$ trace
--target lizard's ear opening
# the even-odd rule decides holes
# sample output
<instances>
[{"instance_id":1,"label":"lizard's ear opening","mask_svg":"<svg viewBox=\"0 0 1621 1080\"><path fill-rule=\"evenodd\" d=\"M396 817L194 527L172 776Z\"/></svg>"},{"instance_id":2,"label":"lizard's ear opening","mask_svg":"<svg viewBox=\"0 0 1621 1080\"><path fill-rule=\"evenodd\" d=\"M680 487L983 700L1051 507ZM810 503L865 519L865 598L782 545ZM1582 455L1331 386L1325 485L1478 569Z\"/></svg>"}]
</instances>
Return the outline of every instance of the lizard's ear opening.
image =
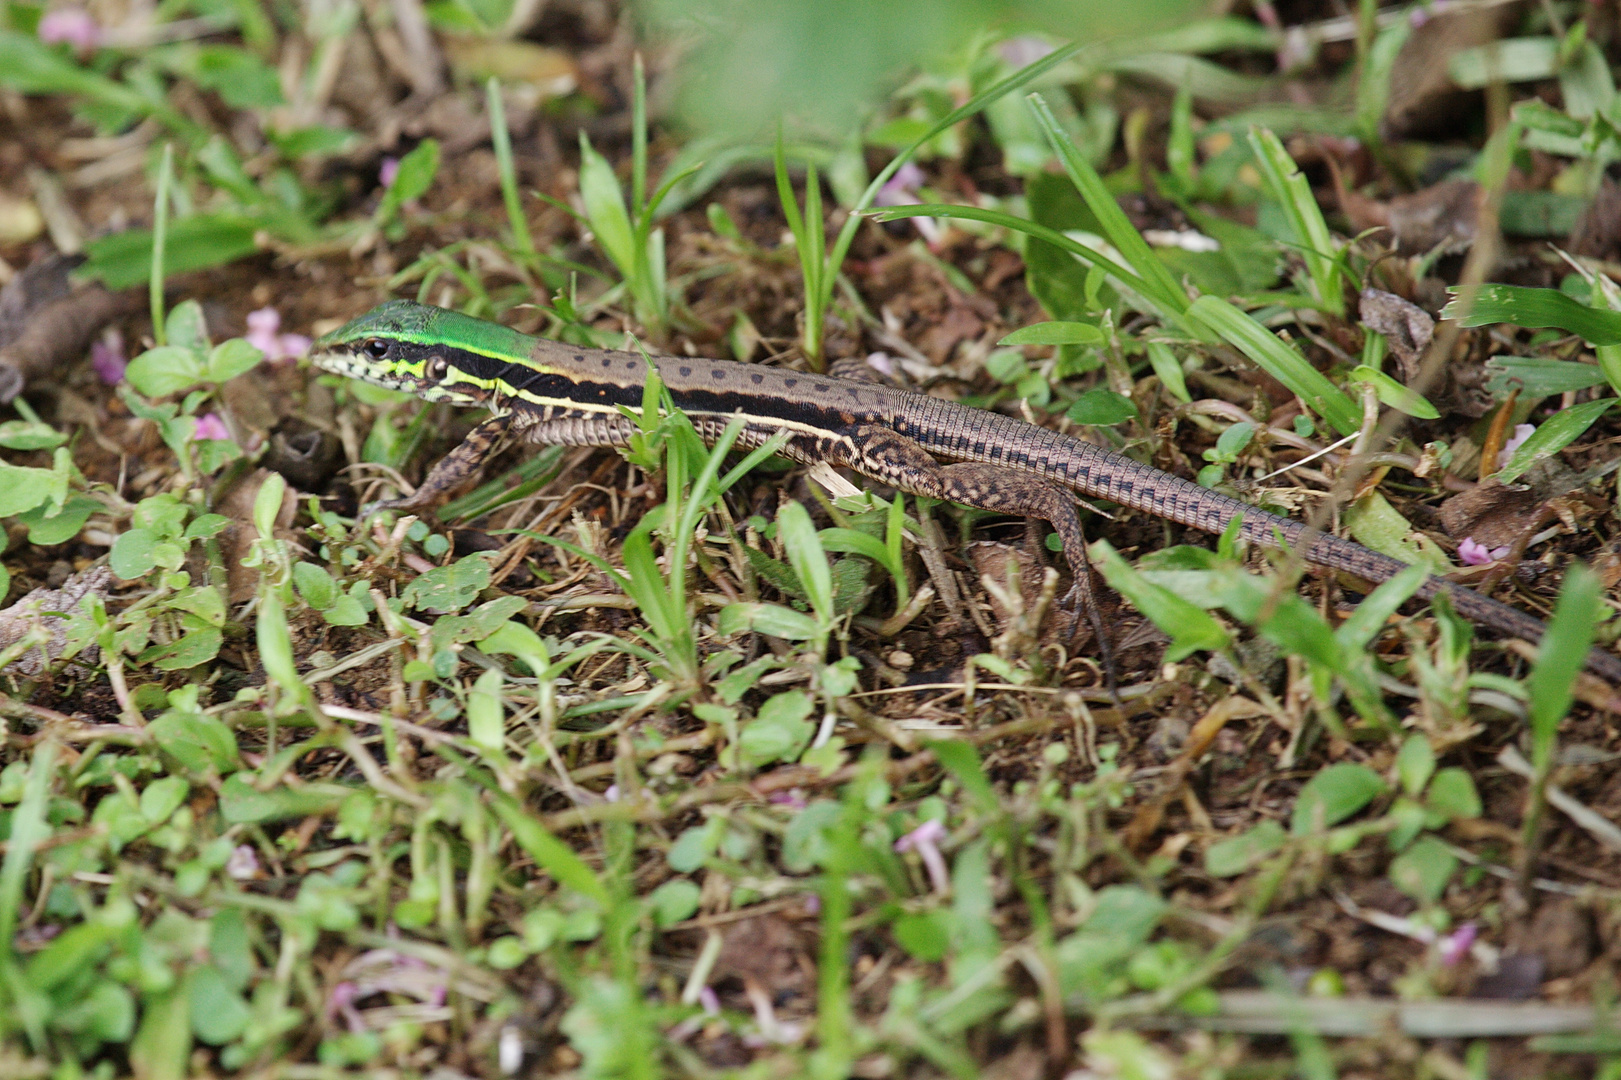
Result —
<instances>
[{"instance_id":1,"label":"lizard's ear opening","mask_svg":"<svg viewBox=\"0 0 1621 1080\"><path fill-rule=\"evenodd\" d=\"M443 380L448 372L448 364L445 358L441 356L433 356L428 358L424 365L424 376L429 380L437 382Z\"/></svg>"}]
</instances>

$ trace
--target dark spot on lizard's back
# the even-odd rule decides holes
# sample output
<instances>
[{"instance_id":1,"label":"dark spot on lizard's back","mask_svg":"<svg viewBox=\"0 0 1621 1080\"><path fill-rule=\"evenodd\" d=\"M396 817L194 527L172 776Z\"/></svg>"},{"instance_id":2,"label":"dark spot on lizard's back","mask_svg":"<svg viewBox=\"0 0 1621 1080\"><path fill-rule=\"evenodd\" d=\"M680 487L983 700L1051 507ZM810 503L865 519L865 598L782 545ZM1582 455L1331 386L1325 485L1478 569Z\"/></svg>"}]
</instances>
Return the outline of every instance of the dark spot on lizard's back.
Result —
<instances>
[{"instance_id":1,"label":"dark spot on lizard's back","mask_svg":"<svg viewBox=\"0 0 1621 1080\"><path fill-rule=\"evenodd\" d=\"M783 384L785 388L794 388L797 384L798 380L795 378L789 378L784 380Z\"/></svg>"},{"instance_id":2,"label":"dark spot on lizard's back","mask_svg":"<svg viewBox=\"0 0 1621 1080\"><path fill-rule=\"evenodd\" d=\"M758 386L764 382L763 375L758 373L753 373L751 376L751 381Z\"/></svg>"},{"instance_id":3,"label":"dark spot on lizard's back","mask_svg":"<svg viewBox=\"0 0 1621 1080\"><path fill-rule=\"evenodd\" d=\"M682 366L679 370L682 377L689 377L692 372L692 368L689 366Z\"/></svg>"},{"instance_id":4,"label":"dark spot on lizard's back","mask_svg":"<svg viewBox=\"0 0 1621 1080\"><path fill-rule=\"evenodd\" d=\"M575 354L573 358L576 363L583 363L585 357L581 354Z\"/></svg>"},{"instance_id":5,"label":"dark spot on lizard's back","mask_svg":"<svg viewBox=\"0 0 1621 1080\"><path fill-rule=\"evenodd\" d=\"M1135 482L1127 479L1122 479L1119 484L1120 490L1124 493L1131 493L1135 487Z\"/></svg>"},{"instance_id":6,"label":"dark spot on lizard's back","mask_svg":"<svg viewBox=\"0 0 1621 1080\"><path fill-rule=\"evenodd\" d=\"M829 386L826 384L814 384L814 390L818 393L825 393L829 390Z\"/></svg>"},{"instance_id":7,"label":"dark spot on lizard's back","mask_svg":"<svg viewBox=\"0 0 1621 1080\"><path fill-rule=\"evenodd\" d=\"M851 399L859 403L862 399L861 392L855 388L848 388L846 392Z\"/></svg>"},{"instance_id":8,"label":"dark spot on lizard's back","mask_svg":"<svg viewBox=\"0 0 1621 1080\"><path fill-rule=\"evenodd\" d=\"M724 370L720 369L711 369L711 378L717 381L724 380L725 376Z\"/></svg>"},{"instance_id":9,"label":"dark spot on lizard's back","mask_svg":"<svg viewBox=\"0 0 1621 1080\"><path fill-rule=\"evenodd\" d=\"M601 360L601 366L606 369L611 365L611 357L605 356ZM577 357L577 360L583 358Z\"/></svg>"}]
</instances>

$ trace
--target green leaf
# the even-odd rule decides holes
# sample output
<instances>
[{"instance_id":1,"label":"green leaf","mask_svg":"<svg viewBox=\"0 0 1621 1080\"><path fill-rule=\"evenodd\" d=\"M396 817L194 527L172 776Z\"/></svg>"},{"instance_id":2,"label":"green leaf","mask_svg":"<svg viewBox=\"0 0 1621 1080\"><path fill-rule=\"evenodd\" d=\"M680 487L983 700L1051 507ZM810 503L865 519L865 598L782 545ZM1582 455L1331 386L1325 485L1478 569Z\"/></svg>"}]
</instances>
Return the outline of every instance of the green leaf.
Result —
<instances>
[{"instance_id":1,"label":"green leaf","mask_svg":"<svg viewBox=\"0 0 1621 1080\"><path fill-rule=\"evenodd\" d=\"M169 312L164 321L165 337L168 344L200 354L208 348L209 344L205 314L200 303L192 298L176 304Z\"/></svg>"},{"instance_id":2,"label":"green leaf","mask_svg":"<svg viewBox=\"0 0 1621 1080\"><path fill-rule=\"evenodd\" d=\"M1105 388L1095 388L1082 394L1067 410L1066 415L1073 422L1095 426L1111 426L1136 417L1138 409L1129 398Z\"/></svg>"},{"instance_id":3,"label":"green leaf","mask_svg":"<svg viewBox=\"0 0 1621 1080\"><path fill-rule=\"evenodd\" d=\"M125 580L136 580L151 572L158 565L153 552L162 539L154 530L147 528L131 528L117 537L109 553L109 566L117 576Z\"/></svg>"},{"instance_id":4,"label":"green leaf","mask_svg":"<svg viewBox=\"0 0 1621 1080\"><path fill-rule=\"evenodd\" d=\"M1411 416L1422 419L1437 419L1440 415L1439 411L1421 395L1415 392L1387 374L1367 365L1359 365L1350 372L1347 381L1367 383L1373 387L1381 403Z\"/></svg>"},{"instance_id":5,"label":"green leaf","mask_svg":"<svg viewBox=\"0 0 1621 1080\"><path fill-rule=\"evenodd\" d=\"M194 215L170 222L166 234L164 269L169 276L226 264L258 252L256 234L262 226L257 220L235 213ZM91 240L86 245L88 260L79 272L83 276L99 279L110 289L121 289L145 282L151 274L152 232L146 229L135 229Z\"/></svg>"},{"instance_id":6,"label":"green leaf","mask_svg":"<svg viewBox=\"0 0 1621 1080\"><path fill-rule=\"evenodd\" d=\"M67 435L44 423L24 420L13 420L0 423L0 447L22 451L45 449L51 449L68 441Z\"/></svg>"},{"instance_id":7,"label":"green leaf","mask_svg":"<svg viewBox=\"0 0 1621 1080\"><path fill-rule=\"evenodd\" d=\"M330 607L321 612L323 619L331 626L360 626L366 624L369 618L368 612L358 599L348 594L340 594Z\"/></svg>"},{"instance_id":8,"label":"green leaf","mask_svg":"<svg viewBox=\"0 0 1621 1080\"><path fill-rule=\"evenodd\" d=\"M1143 297L1176 323L1189 306L1186 292L1132 224L1101 177L1079 152L1040 94L1032 93L1026 98L1067 175L1099 222L1105 237L1122 255L1141 281Z\"/></svg>"},{"instance_id":9,"label":"green leaf","mask_svg":"<svg viewBox=\"0 0 1621 1080\"><path fill-rule=\"evenodd\" d=\"M176 345L164 345L148 350L132 360L126 371L126 379L135 390L147 397L164 397L179 393L203 381L206 376L205 368L192 350Z\"/></svg>"},{"instance_id":10,"label":"green leaf","mask_svg":"<svg viewBox=\"0 0 1621 1080\"><path fill-rule=\"evenodd\" d=\"M581 163L579 173L579 188L586 218L604 252L627 279L634 273L636 259L634 233L619 182L607 160L593 148L583 129L580 133Z\"/></svg>"},{"instance_id":11,"label":"green leaf","mask_svg":"<svg viewBox=\"0 0 1621 1080\"><path fill-rule=\"evenodd\" d=\"M13 516L38 507L54 498L62 485L54 470L12 465L8 462L0 461L0 517Z\"/></svg>"},{"instance_id":12,"label":"green leaf","mask_svg":"<svg viewBox=\"0 0 1621 1080\"><path fill-rule=\"evenodd\" d=\"M101 504L93 499L76 494L68 497L59 512L50 515L50 505L41 505L18 515L18 519L29 527L29 542L36 545L45 546L63 543L77 536L92 513L101 508Z\"/></svg>"},{"instance_id":13,"label":"green leaf","mask_svg":"<svg viewBox=\"0 0 1621 1080\"><path fill-rule=\"evenodd\" d=\"M1432 904L1440 898L1458 865L1457 857L1446 844L1433 835L1424 835L1393 860L1389 868L1390 879L1401 891L1422 904Z\"/></svg>"},{"instance_id":14,"label":"green leaf","mask_svg":"<svg viewBox=\"0 0 1621 1080\"><path fill-rule=\"evenodd\" d=\"M814 708L811 700L803 691L794 690L775 695L764 703L755 719L745 725L739 735L739 748L749 765L757 766L781 760L789 761L796 760L813 734L813 726L806 719Z\"/></svg>"},{"instance_id":15,"label":"green leaf","mask_svg":"<svg viewBox=\"0 0 1621 1080\"><path fill-rule=\"evenodd\" d=\"M1207 325L1295 394L1309 407L1345 436L1357 431L1361 422L1361 411L1353 401L1293 349L1287 346L1263 325L1231 304L1214 296L1206 295L1194 300L1188 313Z\"/></svg>"},{"instance_id":16,"label":"green leaf","mask_svg":"<svg viewBox=\"0 0 1621 1080\"><path fill-rule=\"evenodd\" d=\"M1457 767L1448 767L1437 772L1424 794L1425 806L1449 820L1479 818L1483 812L1480 798L1472 778L1467 770Z\"/></svg>"},{"instance_id":17,"label":"green leaf","mask_svg":"<svg viewBox=\"0 0 1621 1080\"><path fill-rule=\"evenodd\" d=\"M555 880L605 907L610 904L610 893L596 874L570 847L548 831L513 798L503 793L491 793L492 804L497 814L511 831L515 840L530 856L539 868L550 874Z\"/></svg>"},{"instance_id":18,"label":"green leaf","mask_svg":"<svg viewBox=\"0 0 1621 1080\"><path fill-rule=\"evenodd\" d=\"M1097 326L1088 323L1067 321L1050 321L1027 326L1011 332L997 343L1001 346L1045 345L1079 344L1084 345L1102 345L1107 338Z\"/></svg>"},{"instance_id":19,"label":"green leaf","mask_svg":"<svg viewBox=\"0 0 1621 1080\"><path fill-rule=\"evenodd\" d=\"M264 359L264 354L255 346L242 338L233 338L220 343L210 351L205 368L205 376L208 381L221 383L253 369Z\"/></svg>"},{"instance_id":20,"label":"green leaf","mask_svg":"<svg viewBox=\"0 0 1621 1080\"><path fill-rule=\"evenodd\" d=\"M1300 791L1292 818L1291 831L1296 835L1307 835L1319 828L1331 827L1355 814L1386 790L1385 781L1373 770L1360 764L1338 763L1326 767L1310 778Z\"/></svg>"},{"instance_id":21,"label":"green leaf","mask_svg":"<svg viewBox=\"0 0 1621 1080\"><path fill-rule=\"evenodd\" d=\"M308 690L298 676L291 637L280 595L277 591L270 591L262 595L256 625L256 642L261 663L270 681L276 684L283 693L298 699L308 696Z\"/></svg>"},{"instance_id":22,"label":"green leaf","mask_svg":"<svg viewBox=\"0 0 1621 1080\"><path fill-rule=\"evenodd\" d=\"M490 669L480 675L470 690L466 709L469 741L479 748L498 754L503 753L505 738L505 715L501 692L504 680L500 669Z\"/></svg>"},{"instance_id":23,"label":"green leaf","mask_svg":"<svg viewBox=\"0 0 1621 1080\"><path fill-rule=\"evenodd\" d=\"M1574 684L1592 646L1599 616L1603 608L1603 586L1596 574L1583 563L1572 563L1568 570L1553 615L1549 620L1527 683L1529 695L1529 724L1533 745L1533 765L1541 772L1550 761L1559 723L1569 710L1573 697Z\"/></svg>"},{"instance_id":24,"label":"green leaf","mask_svg":"<svg viewBox=\"0 0 1621 1080\"><path fill-rule=\"evenodd\" d=\"M684 878L677 878L666 882L654 889L647 899L656 926L664 928L692 917L698 910L701 897L701 889L697 884Z\"/></svg>"},{"instance_id":25,"label":"green leaf","mask_svg":"<svg viewBox=\"0 0 1621 1080\"><path fill-rule=\"evenodd\" d=\"M188 772L202 774L212 770L223 773L238 764L238 749L234 734L229 727L217 718L205 714L172 710L153 721L147 729L160 749L178 761Z\"/></svg>"},{"instance_id":26,"label":"green leaf","mask_svg":"<svg viewBox=\"0 0 1621 1080\"><path fill-rule=\"evenodd\" d=\"M1245 872L1286 843L1287 836L1281 824L1270 818L1238 835L1215 843L1205 853L1205 870L1214 877L1233 877Z\"/></svg>"},{"instance_id":27,"label":"green leaf","mask_svg":"<svg viewBox=\"0 0 1621 1080\"><path fill-rule=\"evenodd\" d=\"M308 784L296 789L278 786L268 791L259 791L253 786L251 773L237 772L226 778L220 789L220 812L227 824L252 824L334 813L353 789L334 784Z\"/></svg>"},{"instance_id":28,"label":"green leaf","mask_svg":"<svg viewBox=\"0 0 1621 1080\"><path fill-rule=\"evenodd\" d=\"M202 626L194 629L172 642L154 646L142 652L137 658L138 663L151 665L163 671L183 670L199 666L214 660L223 644L223 632L214 626Z\"/></svg>"},{"instance_id":29,"label":"green leaf","mask_svg":"<svg viewBox=\"0 0 1621 1080\"><path fill-rule=\"evenodd\" d=\"M1530 437L1516 449L1508 464L1494 475L1503 483L1509 483L1518 478L1540 460L1550 457L1572 443L1583 434L1606 412L1617 402L1617 398L1605 398L1580 404L1560 411L1542 423Z\"/></svg>"},{"instance_id":30,"label":"green leaf","mask_svg":"<svg viewBox=\"0 0 1621 1080\"><path fill-rule=\"evenodd\" d=\"M1535 81L1551 78L1559 71L1559 39L1551 37L1497 39L1488 45L1458 50L1447 59L1447 73L1452 82L1461 89L1477 90L1500 81L1505 83Z\"/></svg>"},{"instance_id":31,"label":"green leaf","mask_svg":"<svg viewBox=\"0 0 1621 1080\"><path fill-rule=\"evenodd\" d=\"M1417 797L1429 782L1435 770L1435 755L1427 737L1421 733L1413 733L1404 743L1397 755L1396 764L1397 773L1403 788L1408 794Z\"/></svg>"},{"instance_id":32,"label":"green leaf","mask_svg":"<svg viewBox=\"0 0 1621 1080\"><path fill-rule=\"evenodd\" d=\"M424 195L435 179L440 163L440 147L437 140L428 137L402 158L393 182L385 192L376 213L377 220L390 220L396 216L403 205Z\"/></svg>"},{"instance_id":33,"label":"green leaf","mask_svg":"<svg viewBox=\"0 0 1621 1080\"><path fill-rule=\"evenodd\" d=\"M1211 615L1180 595L1150 582L1140 574L1106 541L1099 540L1090 545L1090 556L1103 574L1107 583L1173 640L1165 653L1166 662L1176 662L1198 651L1226 649L1230 643L1230 636Z\"/></svg>"},{"instance_id":34,"label":"green leaf","mask_svg":"<svg viewBox=\"0 0 1621 1080\"><path fill-rule=\"evenodd\" d=\"M190 996L178 987L162 993L143 994L143 1013L139 1029L129 1046L129 1058L135 1074L146 1080L184 1080L189 1075L188 1062L193 1045L190 1014Z\"/></svg>"},{"instance_id":35,"label":"green leaf","mask_svg":"<svg viewBox=\"0 0 1621 1080\"><path fill-rule=\"evenodd\" d=\"M902 914L893 922L892 929L896 942L909 954L917 960L929 963L944 959L950 947L950 917L948 913L936 910Z\"/></svg>"},{"instance_id":36,"label":"green leaf","mask_svg":"<svg viewBox=\"0 0 1621 1080\"><path fill-rule=\"evenodd\" d=\"M1276 135L1265 128L1251 128L1248 139L1255 161L1271 196L1282 209L1295 240L1301 247L1315 299L1334 314L1343 314L1344 294L1340 265L1335 259L1336 249L1331 235L1309 183Z\"/></svg>"},{"instance_id":37,"label":"green leaf","mask_svg":"<svg viewBox=\"0 0 1621 1080\"><path fill-rule=\"evenodd\" d=\"M250 51L239 47L223 45L206 45L198 48L190 74L200 86L217 91L226 104L237 109L264 109L276 107L284 103L278 74Z\"/></svg>"},{"instance_id":38,"label":"green leaf","mask_svg":"<svg viewBox=\"0 0 1621 1080\"><path fill-rule=\"evenodd\" d=\"M974 801L981 812L993 814L1000 812L1000 802L985 773L977 751L971 743L956 739L931 740L925 744L942 766Z\"/></svg>"},{"instance_id":39,"label":"green leaf","mask_svg":"<svg viewBox=\"0 0 1621 1080\"><path fill-rule=\"evenodd\" d=\"M1621 313L1585 306L1558 290L1497 284L1486 284L1475 287L1455 287L1448 290L1453 297L1441 312L1442 318L1457 319L1462 327L1475 327L1499 323L1507 323L1529 328L1557 328L1576 334L1592 345L1621 345Z\"/></svg>"},{"instance_id":40,"label":"green leaf","mask_svg":"<svg viewBox=\"0 0 1621 1080\"><path fill-rule=\"evenodd\" d=\"M1540 357L1521 357L1497 355L1486 362L1486 389L1496 396L1504 396L1517 386L1525 396L1546 396L1581 390L1604 384L1607 378L1602 368L1593 364L1554 360Z\"/></svg>"},{"instance_id":41,"label":"green leaf","mask_svg":"<svg viewBox=\"0 0 1621 1080\"><path fill-rule=\"evenodd\" d=\"M334 605L341 594L336 582L327 570L313 563L299 562L292 566L292 576L299 595L315 610L324 611Z\"/></svg>"},{"instance_id":42,"label":"green leaf","mask_svg":"<svg viewBox=\"0 0 1621 1080\"><path fill-rule=\"evenodd\" d=\"M805 641L815 639L822 631L816 620L800 612L778 605L757 602L730 604L722 609L717 620L717 632L723 636L729 636L748 631L792 641Z\"/></svg>"},{"instance_id":43,"label":"green leaf","mask_svg":"<svg viewBox=\"0 0 1621 1080\"><path fill-rule=\"evenodd\" d=\"M429 613L444 614L453 613L469 606L483 589L490 587L491 569L489 556L485 553L474 553L444 567L438 567L419 576L408 584L401 595L408 605Z\"/></svg>"},{"instance_id":44,"label":"green leaf","mask_svg":"<svg viewBox=\"0 0 1621 1080\"><path fill-rule=\"evenodd\" d=\"M804 589L812 607L823 622L830 620L834 613L831 573L827 558L808 513L802 504L791 500L780 511L777 519L778 533L795 574Z\"/></svg>"}]
</instances>

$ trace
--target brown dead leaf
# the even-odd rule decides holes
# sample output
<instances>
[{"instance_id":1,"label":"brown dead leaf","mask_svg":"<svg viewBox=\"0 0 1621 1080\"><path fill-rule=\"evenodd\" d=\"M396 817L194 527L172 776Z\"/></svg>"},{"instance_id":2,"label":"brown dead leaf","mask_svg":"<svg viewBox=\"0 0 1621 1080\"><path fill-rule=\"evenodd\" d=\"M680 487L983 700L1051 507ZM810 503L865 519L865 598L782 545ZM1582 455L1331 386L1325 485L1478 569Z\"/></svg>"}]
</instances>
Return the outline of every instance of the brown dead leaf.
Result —
<instances>
[{"instance_id":1,"label":"brown dead leaf","mask_svg":"<svg viewBox=\"0 0 1621 1080\"><path fill-rule=\"evenodd\" d=\"M1415 27L1394 60L1389 81L1390 91L1381 125L1385 138L1390 139L1442 130L1456 130L1461 112L1471 104L1471 93L1459 89L1451 80L1447 68L1452 57L1463 50L1490 43L1510 34L1521 16L1523 5L1519 0L1486 0L1478 2L1431 8L1425 21Z\"/></svg>"},{"instance_id":2,"label":"brown dead leaf","mask_svg":"<svg viewBox=\"0 0 1621 1080\"><path fill-rule=\"evenodd\" d=\"M1510 546L1525 533L1540 526L1550 515L1542 500L1530 488L1520 485L1508 485L1488 477L1469 490L1449 498L1442 503L1438 511L1440 520L1449 535L1458 539L1470 537L1489 549Z\"/></svg>"},{"instance_id":3,"label":"brown dead leaf","mask_svg":"<svg viewBox=\"0 0 1621 1080\"><path fill-rule=\"evenodd\" d=\"M52 256L30 265L0 292L0 402L11 402L31 380L43 378L80 361L98 334L109 323L140 308L142 300L131 291L113 293L96 284L73 288L67 276L83 259Z\"/></svg>"},{"instance_id":4,"label":"brown dead leaf","mask_svg":"<svg viewBox=\"0 0 1621 1080\"><path fill-rule=\"evenodd\" d=\"M36 624L47 634L47 641L41 648L31 649L16 660L7 670L30 677L41 674L47 667L67 653L66 621L49 613L75 613L85 597L95 593L106 599L113 585L113 574L106 565L94 565L69 577L59 589L36 588L0 613L0 651L21 640ZM93 663L99 654L97 647L91 644L80 655L84 661Z\"/></svg>"},{"instance_id":5,"label":"brown dead leaf","mask_svg":"<svg viewBox=\"0 0 1621 1080\"><path fill-rule=\"evenodd\" d=\"M1621 188L1607 174L1602 180L1599 190L1578 222L1569 240L1569 248L1576 255L1613 261L1621 256Z\"/></svg>"},{"instance_id":6,"label":"brown dead leaf","mask_svg":"<svg viewBox=\"0 0 1621 1080\"><path fill-rule=\"evenodd\" d=\"M1435 321L1427 312L1396 294L1368 287L1361 294L1359 306L1360 319L1368 328L1384 335L1392 354L1398 362L1401 381L1409 384L1417 374L1423 356L1433 336Z\"/></svg>"},{"instance_id":7,"label":"brown dead leaf","mask_svg":"<svg viewBox=\"0 0 1621 1080\"><path fill-rule=\"evenodd\" d=\"M717 982L732 978L761 987L775 1000L797 995L808 997L815 992L815 967L795 925L778 912L754 916L732 924L724 931L721 947L712 972L712 981Z\"/></svg>"}]
</instances>

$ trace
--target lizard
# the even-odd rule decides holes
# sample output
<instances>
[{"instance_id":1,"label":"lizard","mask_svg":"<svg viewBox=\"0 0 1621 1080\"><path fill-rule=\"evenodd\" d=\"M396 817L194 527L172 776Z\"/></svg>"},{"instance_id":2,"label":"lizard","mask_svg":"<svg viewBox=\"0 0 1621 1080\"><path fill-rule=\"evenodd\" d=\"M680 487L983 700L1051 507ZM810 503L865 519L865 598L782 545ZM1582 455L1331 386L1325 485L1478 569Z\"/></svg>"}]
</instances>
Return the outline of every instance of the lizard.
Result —
<instances>
[{"instance_id":1,"label":"lizard","mask_svg":"<svg viewBox=\"0 0 1621 1080\"><path fill-rule=\"evenodd\" d=\"M406 300L391 300L317 340L309 353L315 367L433 401L488 410L462 442L441 460L410 496L376 504L367 512L431 508L475 474L500 441L509 435L536 445L623 447L637 433L649 364L702 438L712 444L734 420L742 420L737 448L757 447L782 433L781 457L806 465L826 461L911 494L999 513L1045 520L1054 528L1075 581L1064 604L1085 611L1102 650L1109 648L1093 599L1087 549L1073 493L1114 503L1217 535L1237 521L1240 538L1263 547L1288 550L1311 565L1378 584L1408 568L1405 562L1289 517L1273 513L1087 441L1003 414L877 383L753 364L590 348L529 336L502 325ZM1547 628L1531 615L1431 573L1416 590L1422 600L1444 595L1464 618L1493 631L1537 643ZM1621 686L1621 657L1594 647L1585 666L1614 685Z\"/></svg>"}]
</instances>

